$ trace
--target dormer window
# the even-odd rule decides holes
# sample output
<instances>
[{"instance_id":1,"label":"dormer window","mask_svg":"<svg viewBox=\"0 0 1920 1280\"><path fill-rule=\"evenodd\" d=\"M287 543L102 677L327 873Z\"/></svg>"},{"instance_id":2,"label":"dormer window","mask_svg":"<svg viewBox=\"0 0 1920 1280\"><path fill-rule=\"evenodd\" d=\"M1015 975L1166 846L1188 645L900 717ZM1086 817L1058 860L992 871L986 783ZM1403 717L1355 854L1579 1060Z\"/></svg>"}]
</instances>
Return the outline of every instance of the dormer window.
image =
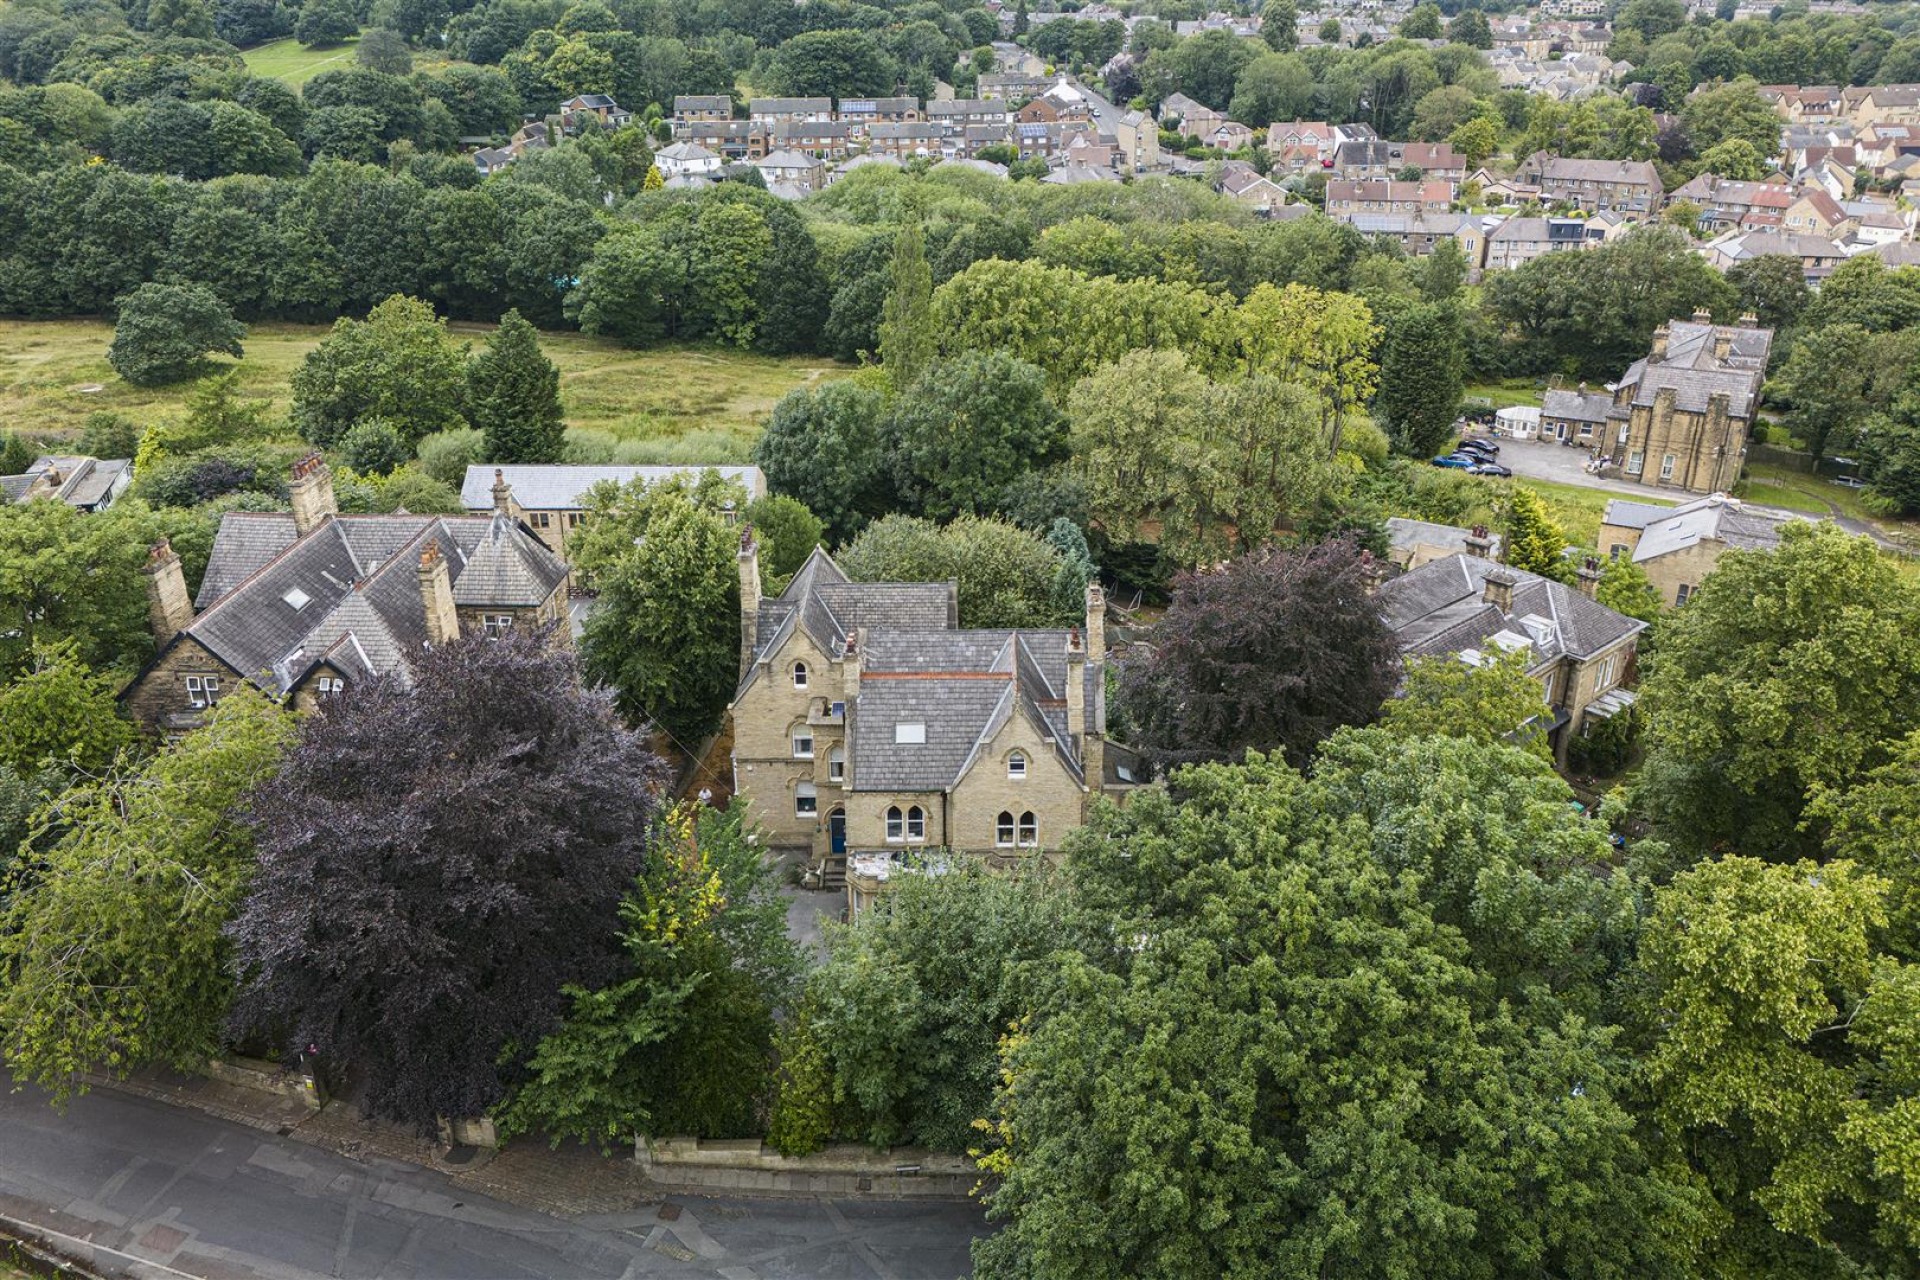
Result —
<instances>
[{"instance_id":1,"label":"dormer window","mask_svg":"<svg viewBox=\"0 0 1920 1280\"><path fill-rule=\"evenodd\" d=\"M809 673L806 664L802 662L795 662L792 669L792 679L793 687L797 690L803 690L808 688Z\"/></svg>"},{"instance_id":2,"label":"dormer window","mask_svg":"<svg viewBox=\"0 0 1920 1280\"><path fill-rule=\"evenodd\" d=\"M1010 780L1023 780L1027 777L1028 761L1024 753L1020 751L1014 751L1007 758L1007 775Z\"/></svg>"}]
</instances>

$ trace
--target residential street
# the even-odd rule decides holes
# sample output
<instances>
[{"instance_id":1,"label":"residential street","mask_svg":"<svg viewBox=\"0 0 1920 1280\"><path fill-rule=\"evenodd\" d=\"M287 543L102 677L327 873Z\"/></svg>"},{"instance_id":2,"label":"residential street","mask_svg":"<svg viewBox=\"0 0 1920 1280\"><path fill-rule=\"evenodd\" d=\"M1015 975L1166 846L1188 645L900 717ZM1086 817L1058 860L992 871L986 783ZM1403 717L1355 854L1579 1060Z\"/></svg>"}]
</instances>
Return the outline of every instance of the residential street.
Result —
<instances>
[{"instance_id":1,"label":"residential street","mask_svg":"<svg viewBox=\"0 0 1920 1280\"><path fill-rule=\"evenodd\" d=\"M463 1191L445 1174L394 1161L350 1159L299 1141L128 1094L101 1090L75 1101L64 1117L50 1108L39 1090L0 1093L0 1225L29 1224L71 1254L114 1276L295 1280L313 1277L479 1280L555 1277L719 1276L732 1280L896 1277L900 1280L944 1280L969 1273L968 1241L984 1228L978 1210L966 1204L701 1199L687 1196L567 1221Z\"/></svg>"}]
</instances>

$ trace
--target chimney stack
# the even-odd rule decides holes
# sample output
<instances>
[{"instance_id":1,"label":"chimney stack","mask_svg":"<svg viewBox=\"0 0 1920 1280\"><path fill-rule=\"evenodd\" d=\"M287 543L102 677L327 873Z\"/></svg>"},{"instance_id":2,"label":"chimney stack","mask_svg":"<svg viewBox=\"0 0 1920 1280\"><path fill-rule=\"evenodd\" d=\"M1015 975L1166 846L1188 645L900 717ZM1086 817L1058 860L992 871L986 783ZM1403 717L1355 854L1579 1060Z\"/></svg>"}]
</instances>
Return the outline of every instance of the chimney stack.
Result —
<instances>
[{"instance_id":1,"label":"chimney stack","mask_svg":"<svg viewBox=\"0 0 1920 1280\"><path fill-rule=\"evenodd\" d=\"M1650 358L1650 362L1658 362L1666 359L1670 334L1670 330L1668 324L1662 323L1654 329Z\"/></svg>"},{"instance_id":2,"label":"chimney stack","mask_svg":"<svg viewBox=\"0 0 1920 1280\"><path fill-rule=\"evenodd\" d=\"M1074 627L1069 632L1066 648L1066 686L1067 729L1069 738L1074 744L1085 740L1085 679L1087 648L1079 627Z\"/></svg>"},{"instance_id":3,"label":"chimney stack","mask_svg":"<svg viewBox=\"0 0 1920 1280\"><path fill-rule=\"evenodd\" d=\"M847 707L851 709L859 697L862 671L862 640L865 629L857 628L848 634L845 644L842 667L842 696Z\"/></svg>"},{"instance_id":4,"label":"chimney stack","mask_svg":"<svg viewBox=\"0 0 1920 1280\"><path fill-rule=\"evenodd\" d=\"M288 489L297 535L304 536L330 518L339 515L329 468L318 450L306 455L294 464Z\"/></svg>"},{"instance_id":5,"label":"chimney stack","mask_svg":"<svg viewBox=\"0 0 1920 1280\"><path fill-rule=\"evenodd\" d=\"M762 593L756 541L751 524L742 525L737 558L740 596L740 639L739 676L744 680L757 652L757 625Z\"/></svg>"},{"instance_id":6,"label":"chimney stack","mask_svg":"<svg viewBox=\"0 0 1920 1280\"><path fill-rule=\"evenodd\" d=\"M1692 322L1698 324L1709 324L1713 321L1709 310L1703 307L1697 307L1692 314Z\"/></svg>"},{"instance_id":7,"label":"chimney stack","mask_svg":"<svg viewBox=\"0 0 1920 1280\"><path fill-rule=\"evenodd\" d=\"M1085 589L1086 650L1088 661L1097 664L1103 662L1106 656L1106 639L1105 635L1106 603L1103 588L1097 579L1088 583Z\"/></svg>"},{"instance_id":8,"label":"chimney stack","mask_svg":"<svg viewBox=\"0 0 1920 1280\"><path fill-rule=\"evenodd\" d=\"M450 570L436 543L430 543L421 554L418 570L421 593L430 645L448 645L459 638L459 622L451 585Z\"/></svg>"},{"instance_id":9,"label":"chimney stack","mask_svg":"<svg viewBox=\"0 0 1920 1280\"><path fill-rule=\"evenodd\" d=\"M1486 525L1481 524L1472 527L1464 543L1469 555L1482 559L1490 559L1492 555L1493 539Z\"/></svg>"},{"instance_id":10,"label":"chimney stack","mask_svg":"<svg viewBox=\"0 0 1920 1280\"><path fill-rule=\"evenodd\" d=\"M188 592L181 562L165 537L150 547L148 559L144 569L151 625L157 644L161 647L193 621L194 607Z\"/></svg>"},{"instance_id":11,"label":"chimney stack","mask_svg":"<svg viewBox=\"0 0 1920 1280\"><path fill-rule=\"evenodd\" d=\"M1503 568L1488 571L1484 580L1483 600L1497 608L1504 614L1510 614L1513 607L1513 590L1519 579L1511 572Z\"/></svg>"},{"instance_id":12,"label":"chimney stack","mask_svg":"<svg viewBox=\"0 0 1920 1280\"><path fill-rule=\"evenodd\" d=\"M511 487L504 480L502 469L496 468L494 484L491 488L494 510L500 514L511 515L512 502L511 497Z\"/></svg>"},{"instance_id":13,"label":"chimney stack","mask_svg":"<svg viewBox=\"0 0 1920 1280\"><path fill-rule=\"evenodd\" d=\"M1714 357L1716 361L1723 363L1727 360L1730 354L1732 342L1732 334L1730 330L1716 328L1713 343Z\"/></svg>"},{"instance_id":14,"label":"chimney stack","mask_svg":"<svg viewBox=\"0 0 1920 1280\"><path fill-rule=\"evenodd\" d=\"M1578 590L1589 599L1597 597L1597 588L1602 575L1602 567L1595 557L1587 557L1576 573Z\"/></svg>"}]
</instances>

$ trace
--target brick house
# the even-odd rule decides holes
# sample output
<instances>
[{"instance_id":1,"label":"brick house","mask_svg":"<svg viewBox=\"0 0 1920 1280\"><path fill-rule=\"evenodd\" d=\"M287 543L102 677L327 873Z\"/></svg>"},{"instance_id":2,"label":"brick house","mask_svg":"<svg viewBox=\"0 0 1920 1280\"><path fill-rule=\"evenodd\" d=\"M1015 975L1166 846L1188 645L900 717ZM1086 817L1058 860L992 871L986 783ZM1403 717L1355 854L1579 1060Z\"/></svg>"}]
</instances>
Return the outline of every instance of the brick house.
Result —
<instances>
[{"instance_id":1,"label":"brick house","mask_svg":"<svg viewBox=\"0 0 1920 1280\"><path fill-rule=\"evenodd\" d=\"M1636 696L1621 686L1632 674L1638 637L1648 624L1610 610L1590 597L1600 575L1592 563L1582 572L1580 590L1467 552L1436 559L1384 583L1377 594L1383 617L1406 657L1452 656L1477 666L1499 651L1526 653L1528 673L1541 683L1547 709L1537 727L1546 733L1558 760L1564 766L1569 740L1586 732L1591 723L1631 706ZM1476 548L1487 545L1476 529Z\"/></svg>"},{"instance_id":2,"label":"brick house","mask_svg":"<svg viewBox=\"0 0 1920 1280\"><path fill-rule=\"evenodd\" d=\"M739 555L742 621L741 678L730 707L735 789L773 848L800 851L835 884L852 854L896 855L937 848L1009 862L1052 846L1083 821L1091 797L1128 788L1132 756L1105 741L1105 600L1096 584L1087 590L1087 629L960 630L954 584L852 583L825 552L817 550L777 599L761 599L757 547L747 529Z\"/></svg>"},{"instance_id":3,"label":"brick house","mask_svg":"<svg viewBox=\"0 0 1920 1280\"><path fill-rule=\"evenodd\" d=\"M165 541L153 546L145 574L158 655L121 695L132 719L161 734L187 732L225 691L246 680L302 709L354 681L408 669L412 653L465 635L499 633L511 627L565 623L567 566L510 514L510 491L500 483L489 514L464 516L340 515L327 466L316 453L296 464L291 487L292 512L225 514L196 599L189 599L179 558Z\"/></svg>"}]
</instances>

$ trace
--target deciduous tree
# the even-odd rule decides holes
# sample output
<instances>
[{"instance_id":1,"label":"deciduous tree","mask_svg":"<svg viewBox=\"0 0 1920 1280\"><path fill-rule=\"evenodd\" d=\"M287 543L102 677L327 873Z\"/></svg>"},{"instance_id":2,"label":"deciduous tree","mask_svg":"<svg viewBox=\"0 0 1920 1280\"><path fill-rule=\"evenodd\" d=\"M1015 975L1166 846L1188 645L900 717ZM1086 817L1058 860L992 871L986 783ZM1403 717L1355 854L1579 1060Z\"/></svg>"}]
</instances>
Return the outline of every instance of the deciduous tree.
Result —
<instances>
[{"instance_id":1,"label":"deciduous tree","mask_svg":"<svg viewBox=\"0 0 1920 1280\"><path fill-rule=\"evenodd\" d=\"M1371 599L1368 558L1351 542L1336 539L1312 547L1256 553L1233 560L1220 569L1183 575L1145 657L1130 658L1122 667L1119 701L1136 744L1164 763L1239 758L1249 751L1281 752L1303 761L1321 740L1341 726L1372 721L1400 678L1399 651Z\"/></svg>"},{"instance_id":2,"label":"deciduous tree","mask_svg":"<svg viewBox=\"0 0 1920 1280\"><path fill-rule=\"evenodd\" d=\"M0 942L8 982L0 985L0 1048L16 1078L33 1080L63 1099L84 1090L83 1073L99 1070L119 1078L150 1062L192 1069L220 1050L231 991L230 947L222 932L246 892L254 869L252 839L234 809L261 777L272 774L295 725L282 709L243 684L220 701L207 724L135 770L107 774L67 792L58 805L67 833L48 854L36 880L12 902Z\"/></svg>"},{"instance_id":3,"label":"deciduous tree","mask_svg":"<svg viewBox=\"0 0 1920 1280\"><path fill-rule=\"evenodd\" d=\"M425 435L465 425L462 419L466 363L463 349L455 346L429 304L396 294L374 308L364 322L342 317L292 376L293 418L303 437L322 447L332 446L357 420L377 415L394 423L410 447Z\"/></svg>"},{"instance_id":4,"label":"deciduous tree","mask_svg":"<svg viewBox=\"0 0 1920 1280\"><path fill-rule=\"evenodd\" d=\"M1470 664L1453 655L1409 659L1399 696L1388 700L1381 713L1382 728L1402 737L1446 736L1513 745L1547 760L1553 756L1545 735L1534 722L1549 710L1540 681L1528 675L1526 654L1501 652L1482 664Z\"/></svg>"},{"instance_id":5,"label":"deciduous tree","mask_svg":"<svg viewBox=\"0 0 1920 1280\"><path fill-rule=\"evenodd\" d=\"M1066 421L1052 402L1043 370L1003 353L970 351L934 366L895 400L893 432L895 469L902 495L928 516L938 519L993 511L1004 488L1020 476L1065 458Z\"/></svg>"},{"instance_id":6,"label":"deciduous tree","mask_svg":"<svg viewBox=\"0 0 1920 1280\"><path fill-rule=\"evenodd\" d=\"M231 929L242 982L233 1021L295 1052L315 1045L327 1064L350 1065L367 1080L366 1104L374 1113L427 1129L442 1117L479 1116L498 1103L542 1038L560 1023L567 987L600 988L619 973L619 902L647 862L661 765L640 736L620 726L605 698L582 691L572 654L529 628L497 639L468 638L416 655L411 681L386 676L352 683L301 722L299 740L251 801L260 868Z\"/></svg>"},{"instance_id":7,"label":"deciduous tree","mask_svg":"<svg viewBox=\"0 0 1920 1280\"><path fill-rule=\"evenodd\" d=\"M128 382L141 387L165 385L192 378L206 368L209 351L240 358L245 329L217 296L203 286L147 283L118 300L114 337L107 354L110 365Z\"/></svg>"}]
</instances>

